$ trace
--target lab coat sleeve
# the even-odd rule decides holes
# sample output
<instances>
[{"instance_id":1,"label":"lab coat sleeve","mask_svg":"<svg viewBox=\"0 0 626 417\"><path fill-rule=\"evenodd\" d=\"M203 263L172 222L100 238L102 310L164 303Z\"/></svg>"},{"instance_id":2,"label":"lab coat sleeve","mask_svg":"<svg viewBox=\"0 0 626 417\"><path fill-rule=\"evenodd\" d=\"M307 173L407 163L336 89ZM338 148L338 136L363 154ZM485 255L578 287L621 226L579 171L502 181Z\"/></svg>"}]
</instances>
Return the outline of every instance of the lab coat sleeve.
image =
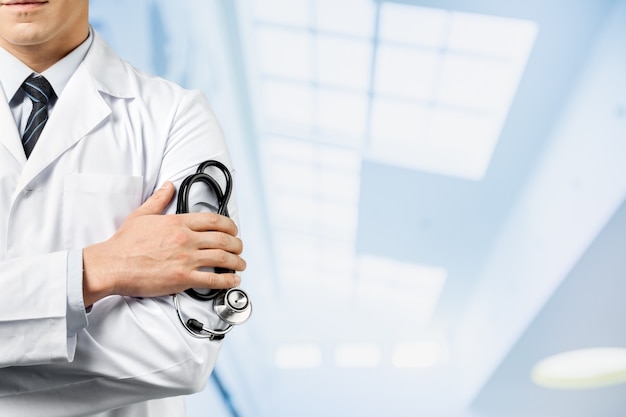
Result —
<instances>
[{"instance_id":1,"label":"lab coat sleeve","mask_svg":"<svg viewBox=\"0 0 626 417\"><path fill-rule=\"evenodd\" d=\"M78 333L74 360L70 362L0 369L0 416L8 409L14 415L81 416L116 408L151 399L167 397L196 392L204 388L217 358L222 342L196 338L188 334L178 320L171 296L144 299L118 296L111 296L95 303L89 315L89 326ZM207 159L218 159L232 169L222 132L204 97L198 93L189 93L180 102L167 142L159 172L154 184L155 189L164 181L171 180L178 186L184 177L195 171L199 163ZM210 304L192 300L184 295L185 314L199 319L209 326L221 326L218 317L210 311ZM235 217L237 212L235 203L232 199L228 209ZM57 291L64 295L64 288Z\"/></svg>"},{"instance_id":2,"label":"lab coat sleeve","mask_svg":"<svg viewBox=\"0 0 626 417\"><path fill-rule=\"evenodd\" d=\"M68 252L61 251L49 254L35 255L7 260L0 263L0 280L2 289L0 295L0 368L17 365L30 365L60 361L65 362L73 358L76 335L68 337L66 317L67 299L66 280L68 264Z\"/></svg>"}]
</instances>

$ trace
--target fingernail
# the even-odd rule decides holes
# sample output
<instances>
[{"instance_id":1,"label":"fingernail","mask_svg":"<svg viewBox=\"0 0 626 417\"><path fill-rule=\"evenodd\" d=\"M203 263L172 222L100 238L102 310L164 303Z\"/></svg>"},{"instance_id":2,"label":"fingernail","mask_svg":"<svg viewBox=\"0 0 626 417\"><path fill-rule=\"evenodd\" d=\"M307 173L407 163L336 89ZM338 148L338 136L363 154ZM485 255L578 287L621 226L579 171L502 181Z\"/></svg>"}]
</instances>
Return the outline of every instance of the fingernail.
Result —
<instances>
[{"instance_id":1,"label":"fingernail","mask_svg":"<svg viewBox=\"0 0 626 417\"><path fill-rule=\"evenodd\" d=\"M163 183L159 189L160 190L164 190L170 187L170 182L166 181L167 182Z\"/></svg>"}]
</instances>

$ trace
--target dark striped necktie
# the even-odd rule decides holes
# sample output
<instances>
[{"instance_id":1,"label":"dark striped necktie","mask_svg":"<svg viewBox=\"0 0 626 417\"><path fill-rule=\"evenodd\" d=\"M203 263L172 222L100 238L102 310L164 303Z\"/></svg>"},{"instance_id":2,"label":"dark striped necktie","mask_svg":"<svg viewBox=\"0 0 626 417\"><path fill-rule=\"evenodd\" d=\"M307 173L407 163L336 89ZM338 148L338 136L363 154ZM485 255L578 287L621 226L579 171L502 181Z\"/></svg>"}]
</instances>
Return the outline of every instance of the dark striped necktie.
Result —
<instances>
[{"instance_id":1,"label":"dark striped necktie","mask_svg":"<svg viewBox=\"0 0 626 417\"><path fill-rule=\"evenodd\" d=\"M22 142L27 159L29 157L48 119L48 102L55 97L54 90L48 81L42 76L38 76L31 74L24 82L21 87L32 102L33 106L24 131L22 135Z\"/></svg>"}]
</instances>

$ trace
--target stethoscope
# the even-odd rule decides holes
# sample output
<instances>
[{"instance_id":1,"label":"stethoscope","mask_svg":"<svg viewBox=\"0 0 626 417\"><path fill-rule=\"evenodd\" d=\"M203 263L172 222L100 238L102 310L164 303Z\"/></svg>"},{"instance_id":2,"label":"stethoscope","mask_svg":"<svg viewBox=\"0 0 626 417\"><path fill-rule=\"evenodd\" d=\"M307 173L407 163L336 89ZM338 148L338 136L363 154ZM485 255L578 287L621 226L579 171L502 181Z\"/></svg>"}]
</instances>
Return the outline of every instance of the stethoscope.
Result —
<instances>
[{"instance_id":1,"label":"stethoscope","mask_svg":"<svg viewBox=\"0 0 626 417\"><path fill-rule=\"evenodd\" d=\"M184 291L192 298L201 301L213 301L213 310L216 314L225 324L224 328L216 329L210 329L197 319L192 318L184 319L181 309L181 301L178 293L173 295L176 312L181 323L188 333L195 337L216 340L220 340L236 325L244 323L250 316L252 311L252 305L246 292L238 288L233 288L225 290L210 290L205 294L191 288ZM217 213L222 215L229 216L227 206L232 190L232 178L230 172L226 166L217 160L207 160L200 164L196 172L185 178L181 185L178 193L176 213L189 213L189 194L192 185L200 181L212 189L217 199ZM204 171L210 167L214 167L221 171L225 178L225 187L223 191L219 183ZM215 272L233 272L222 268L215 268Z\"/></svg>"}]
</instances>

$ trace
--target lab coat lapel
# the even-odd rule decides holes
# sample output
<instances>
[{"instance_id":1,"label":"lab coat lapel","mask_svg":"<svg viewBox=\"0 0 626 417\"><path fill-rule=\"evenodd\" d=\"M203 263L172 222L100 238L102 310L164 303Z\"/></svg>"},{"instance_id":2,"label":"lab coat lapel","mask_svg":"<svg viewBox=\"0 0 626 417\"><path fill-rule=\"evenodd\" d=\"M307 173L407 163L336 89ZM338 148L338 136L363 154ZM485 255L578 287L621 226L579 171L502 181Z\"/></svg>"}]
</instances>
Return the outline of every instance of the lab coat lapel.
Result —
<instances>
[{"instance_id":1,"label":"lab coat lapel","mask_svg":"<svg viewBox=\"0 0 626 417\"><path fill-rule=\"evenodd\" d=\"M2 128L2 132L0 135L0 142L9 152L21 166L25 163L26 159L17 127L6 98L6 95L0 85L0 93L3 95L0 98L0 125ZM2 163L8 163L5 159Z\"/></svg>"},{"instance_id":2,"label":"lab coat lapel","mask_svg":"<svg viewBox=\"0 0 626 417\"><path fill-rule=\"evenodd\" d=\"M91 131L110 115L111 109L101 94L106 94L119 97L127 97L131 96L124 65L120 59L93 30L94 41L85 59L71 78L60 96L48 121L35 147L26 164L22 175L21 188L28 184L34 177L52 163L63 153L85 138Z\"/></svg>"},{"instance_id":3,"label":"lab coat lapel","mask_svg":"<svg viewBox=\"0 0 626 417\"><path fill-rule=\"evenodd\" d=\"M110 114L111 110L91 81L89 74L81 65L69 81L58 100L43 131L26 164L22 176L22 185L25 185L50 164L56 160L59 156L85 137L91 130Z\"/></svg>"}]
</instances>

